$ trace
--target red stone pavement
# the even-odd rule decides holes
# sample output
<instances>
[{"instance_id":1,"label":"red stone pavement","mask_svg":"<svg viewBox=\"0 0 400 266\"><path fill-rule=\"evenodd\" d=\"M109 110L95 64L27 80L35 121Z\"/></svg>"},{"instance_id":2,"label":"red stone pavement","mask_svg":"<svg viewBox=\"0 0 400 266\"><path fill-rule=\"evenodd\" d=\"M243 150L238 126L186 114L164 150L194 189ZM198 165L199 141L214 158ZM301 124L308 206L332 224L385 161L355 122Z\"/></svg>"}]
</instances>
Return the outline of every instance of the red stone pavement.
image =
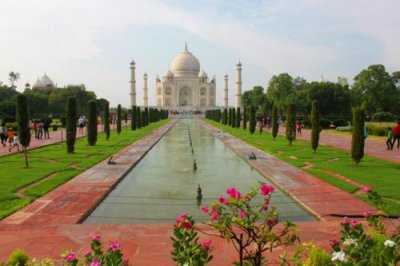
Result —
<instances>
[{"instance_id":1,"label":"red stone pavement","mask_svg":"<svg viewBox=\"0 0 400 266\"><path fill-rule=\"evenodd\" d=\"M386 160L397 163L400 163L400 150L396 148L388 151L384 138L383 140L377 139L367 138L365 146L365 151L366 155L377 158ZM325 145L345 150L351 150L351 135L338 134L333 132L327 132L321 131L319 141L320 145ZM311 140L311 130L307 129L302 129L302 135L297 135L295 138L305 140ZM285 134L285 127L279 127L279 134Z\"/></svg>"},{"instance_id":2,"label":"red stone pavement","mask_svg":"<svg viewBox=\"0 0 400 266\"><path fill-rule=\"evenodd\" d=\"M172 224L131 224L127 225L105 224L79 224L90 212L117 184L123 177L173 125L173 121L114 155L116 165L108 165L105 161L86 171L67 183L38 199L30 205L0 222L0 261L5 261L12 250L19 247L24 249L33 257L41 258L46 257L59 258L59 254L68 249L73 249L81 254L90 246L90 237L95 234L100 234L106 244L113 240L121 241L125 253L133 265L174 265L170 256L171 247L170 238L172 231ZM209 128L214 134L222 140L237 153L245 159L249 150L254 151L260 160L252 161L251 165L268 177L307 207L310 212L323 219L318 221L297 223L303 241L313 240L327 248L329 239L339 237L339 218L328 217L331 212L339 212L347 214L356 214L371 207L353 196L339 191L328 184L314 178L305 172L289 165L228 135L220 132L216 129ZM211 237L214 244L214 253L215 258L210 265L229 265L237 257L234 249L224 240ZM282 252L284 248L280 248L272 255L275 257ZM209 234L211 231L203 225L202 230ZM201 235L203 240L210 236Z\"/></svg>"}]
</instances>

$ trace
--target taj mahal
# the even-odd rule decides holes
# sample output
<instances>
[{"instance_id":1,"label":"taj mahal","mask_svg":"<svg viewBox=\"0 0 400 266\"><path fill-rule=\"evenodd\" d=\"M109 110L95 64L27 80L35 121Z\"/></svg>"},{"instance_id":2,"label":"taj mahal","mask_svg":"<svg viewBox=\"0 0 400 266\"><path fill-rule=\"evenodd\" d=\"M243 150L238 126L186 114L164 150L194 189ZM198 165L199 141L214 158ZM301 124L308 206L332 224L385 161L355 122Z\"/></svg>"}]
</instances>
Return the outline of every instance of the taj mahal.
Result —
<instances>
[{"instance_id":1,"label":"taj mahal","mask_svg":"<svg viewBox=\"0 0 400 266\"><path fill-rule=\"evenodd\" d=\"M178 54L172 62L171 69L167 70L161 78L157 76L155 90L156 107L177 110L183 109L188 110L201 110L214 109L221 106L216 104L216 79L214 75L211 79L201 67L200 62L188 49L186 43L184 50ZM132 60L130 64L131 76L130 85L130 92L131 106L137 105L136 100L136 81L135 77L136 63ZM236 65L236 84L235 107L240 107L240 102L242 87L241 72L242 66L240 62ZM145 72L143 75L143 103L146 108L148 105L148 76ZM228 74L224 75L224 85L223 102L222 107L228 108Z\"/></svg>"}]
</instances>

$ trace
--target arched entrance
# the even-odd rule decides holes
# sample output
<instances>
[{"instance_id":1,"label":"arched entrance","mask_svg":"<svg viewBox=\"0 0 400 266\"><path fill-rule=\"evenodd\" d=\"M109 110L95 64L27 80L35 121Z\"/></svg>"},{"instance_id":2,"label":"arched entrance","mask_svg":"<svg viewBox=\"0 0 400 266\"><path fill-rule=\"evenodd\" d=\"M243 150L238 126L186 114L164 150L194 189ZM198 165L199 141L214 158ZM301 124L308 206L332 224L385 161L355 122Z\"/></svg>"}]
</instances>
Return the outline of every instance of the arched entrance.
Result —
<instances>
[{"instance_id":1,"label":"arched entrance","mask_svg":"<svg viewBox=\"0 0 400 266\"><path fill-rule=\"evenodd\" d=\"M193 105L192 94L192 89L188 87L182 87L179 92L179 106L191 106Z\"/></svg>"}]
</instances>

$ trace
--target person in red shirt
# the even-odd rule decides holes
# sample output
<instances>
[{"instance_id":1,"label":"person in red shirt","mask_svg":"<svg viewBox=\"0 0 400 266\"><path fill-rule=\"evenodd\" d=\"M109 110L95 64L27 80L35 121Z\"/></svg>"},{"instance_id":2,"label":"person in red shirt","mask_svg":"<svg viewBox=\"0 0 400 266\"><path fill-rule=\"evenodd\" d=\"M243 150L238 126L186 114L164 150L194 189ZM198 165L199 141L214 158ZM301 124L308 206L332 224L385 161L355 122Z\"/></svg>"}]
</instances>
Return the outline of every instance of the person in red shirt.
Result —
<instances>
[{"instance_id":1,"label":"person in red shirt","mask_svg":"<svg viewBox=\"0 0 400 266\"><path fill-rule=\"evenodd\" d=\"M393 132L394 134L392 148L396 142L397 139L397 148L399 148L400 144L400 120L394 128L393 127Z\"/></svg>"}]
</instances>

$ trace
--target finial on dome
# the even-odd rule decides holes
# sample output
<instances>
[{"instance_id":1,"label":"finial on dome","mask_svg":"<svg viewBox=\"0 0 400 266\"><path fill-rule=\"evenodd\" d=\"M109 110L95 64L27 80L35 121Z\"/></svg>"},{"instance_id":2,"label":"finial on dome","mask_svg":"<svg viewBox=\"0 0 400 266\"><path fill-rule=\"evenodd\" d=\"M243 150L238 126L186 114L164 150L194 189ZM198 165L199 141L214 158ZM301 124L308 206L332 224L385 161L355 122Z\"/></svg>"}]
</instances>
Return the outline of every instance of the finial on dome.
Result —
<instances>
[{"instance_id":1,"label":"finial on dome","mask_svg":"<svg viewBox=\"0 0 400 266\"><path fill-rule=\"evenodd\" d=\"M134 63L136 62L132 59L130 63L132 65L136 64Z\"/></svg>"},{"instance_id":2,"label":"finial on dome","mask_svg":"<svg viewBox=\"0 0 400 266\"><path fill-rule=\"evenodd\" d=\"M185 51L188 51L187 45L187 41L185 41Z\"/></svg>"}]
</instances>

